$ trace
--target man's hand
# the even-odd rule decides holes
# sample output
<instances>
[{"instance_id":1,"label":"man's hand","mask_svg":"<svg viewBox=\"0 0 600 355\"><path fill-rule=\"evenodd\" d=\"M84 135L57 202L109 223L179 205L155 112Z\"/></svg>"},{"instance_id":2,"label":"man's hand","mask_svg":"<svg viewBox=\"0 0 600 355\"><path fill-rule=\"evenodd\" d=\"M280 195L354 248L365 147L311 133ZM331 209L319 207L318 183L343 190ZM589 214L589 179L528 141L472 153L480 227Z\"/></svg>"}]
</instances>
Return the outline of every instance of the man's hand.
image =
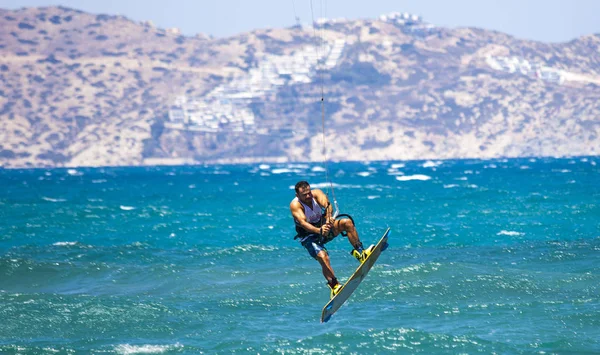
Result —
<instances>
[{"instance_id":1,"label":"man's hand","mask_svg":"<svg viewBox=\"0 0 600 355\"><path fill-rule=\"evenodd\" d=\"M333 226L329 223L327 223L323 225L320 230L322 236L327 236L329 234L332 227Z\"/></svg>"}]
</instances>

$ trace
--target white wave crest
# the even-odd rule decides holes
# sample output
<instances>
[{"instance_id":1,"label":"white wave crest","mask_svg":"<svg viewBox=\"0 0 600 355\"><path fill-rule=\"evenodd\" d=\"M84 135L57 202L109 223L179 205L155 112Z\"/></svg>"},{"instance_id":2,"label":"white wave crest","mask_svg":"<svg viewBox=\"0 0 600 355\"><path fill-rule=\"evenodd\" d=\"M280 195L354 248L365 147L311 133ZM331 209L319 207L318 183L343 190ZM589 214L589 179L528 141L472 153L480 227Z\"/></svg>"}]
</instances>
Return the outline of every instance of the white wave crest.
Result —
<instances>
[{"instance_id":1,"label":"white wave crest","mask_svg":"<svg viewBox=\"0 0 600 355\"><path fill-rule=\"evenodd\" d=\"M79 244L76 242L57 242L52 244L55 246L73 246Z\"/></svg>"},{"instance_id":2,"label":"white wave crest","mask_svg":"<svg viewBox=\"0 0 600 355\"><path fill-rule=\"evenodd\" d=\"M426 175L418 174L414 175L404 176L398 176L397 175L396 180L401 181L408 181L415 180L426 181L431 179L431 177Z\"/></svg>"},{"instance_id":3,"label":"white wave crest","mask_svg":"<svg viewBox=\"0 0 600 355\"><path fill-rule=\"evenodd\" d=\"M435 162L431 161L426 161L422 166L426 168L435 167L436 167L442 164L443 163L439 161Z\"/></svg>"},{"instance_id":4,"label":"white wave crest","mask_svg":"<svg viewBox=\"0 0 600 355\"><path fill-rule=\"evenodd\" d=\"M42 195L42 199L46 201L53 202L63 202L67 201L66 199L58 198L57 199L43 196Z\"/></svg>"},{"instance_id":5,"label":"white wave crest","mask_svg":"<svg viewBox=\"0 0 600 355\"><path fill-rule=\"evenodd\" d=\"M136 208L132 206L128 206L120 205L120 209L126 211L134 210Z\"/></svg>"},{"instance_id":6,"label":"white wave crest","mask_svg":"<svg viewBox=\"0 0 600 355\"><path fill-rule=\"evenodd\" d=\"M372 190L381 191L384 189L389 189L390 187L385 185L371 184L362 185L352 184L345 184L329 183L322 182L318 183L310 183L311 189L320 189L326 192L332 185L334 189L340 189L338 190L347 189L359 189ZM294 185L290 185L288 189L294 190Z\"/></svg>"},{"instance_id":7,"label":"white wave crest","mask_svg":"<svg viewBox=\"0 0 600 355\"><path fill-rule=\"evenodd\" d=\"M120 354L128 355L135 354L158 354L166 352L172 350L176 348L182 348L182 344L177 343L173 345L138 345L122 344L115 347L115 351Z\"/></svg>"},{"instance_id":8,"label":"white wave crest","mask_svg":"<svg viewBox=\"0 0 600 355\"><path fill-rule=\"evenodd\" d=\"M517 236L525 235L524 234L524 233L513 231L509 231L503 230L499 232L498 231L497 235Z\"/></svg>"},{"instance_id":9,"label":"white wave crest","mask_svg":"<svg viewBox=\"0 0 600 355\"><path fill-rule=\"evenodd\" d=\"M277 168L270 171L272 172L270 173L275 174L294 173L302 173L302 171L298 169L281 168Z\"/></svg>"},{"instance_id":10,"label":"white wave crest","mask_svg":"<svg viewBox=\"0 0 600 355\"><path fill-rule=\"evenodd\" d=\"M287 164L286 167L292 169L308 169L309 167L309 165L305 164Z\"/></svg>"},{"instance_id":11,"label":"white wave crest","mask_svg":"<svg viewBox=\"0 0 600 355\"><path fill-rule=\"evenodd\" d=\"M261 251L275 251L276 249L275 247L271 246L257 245L249 244L245 244L243 245L239 245L229 248L221 249L215 253L218 254L224 254L239 253L243 252L244 253L248 252Z\"/></svg>"}]
</instances>

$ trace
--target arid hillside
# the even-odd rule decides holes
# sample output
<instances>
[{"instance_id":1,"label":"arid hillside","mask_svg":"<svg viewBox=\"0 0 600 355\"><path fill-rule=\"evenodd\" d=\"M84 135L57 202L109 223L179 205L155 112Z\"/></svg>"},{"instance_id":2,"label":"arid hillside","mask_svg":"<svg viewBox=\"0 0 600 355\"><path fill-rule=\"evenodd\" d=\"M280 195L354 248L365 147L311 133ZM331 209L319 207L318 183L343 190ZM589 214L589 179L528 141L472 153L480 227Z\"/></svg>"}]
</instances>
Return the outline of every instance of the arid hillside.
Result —
<instances>
[{"instance_id":1,"label":"arid hillside","mask_svg":"<svg viewBox=\"0 0 600 355\"><path fill-rule=\"evenodd\" d=\"M0 167L108 166L218 162L295 161L323 160L322 119L325 123L327 156L334 160L431 159L536 156L598 155L600 149L600 35L590 35L565 43L551 44L520 40L505 34L473 28L451 29L436 27L408 14L394 14L371 20L351 21L322 21L309 28L263 29L227 38L184 37L175 29L162 29L119 16L91 14L63 7L0 10Z\"/></svg>"}]
</instances>

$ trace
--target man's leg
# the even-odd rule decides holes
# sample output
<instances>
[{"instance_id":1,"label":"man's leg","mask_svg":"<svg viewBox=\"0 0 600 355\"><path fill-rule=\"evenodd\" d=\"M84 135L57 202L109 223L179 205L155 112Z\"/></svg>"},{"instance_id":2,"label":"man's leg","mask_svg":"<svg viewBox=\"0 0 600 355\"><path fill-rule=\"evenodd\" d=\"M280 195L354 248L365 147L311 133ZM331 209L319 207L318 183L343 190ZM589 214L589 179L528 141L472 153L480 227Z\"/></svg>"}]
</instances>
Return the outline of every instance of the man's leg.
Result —
<instances>
[{"instance_id":1,"label":"man's leg","mask_svg":"<svg viewBox=\"0 0 600 355\"><path fill-rule=\"evenodd\" d=\"M362 249L362 244L359 238L358 233L353 223L350 219L344 218L346 219L340 219L336 221L335 226L336 227L334 231L335 235L336 235L342 232L346 232L347 234L348 240L354 249Z\"/></svg>"},{"instance_id":2,"label":"man's leg","mask_svg":"<svg viewBox=\"0 0 600 355\"><path fill-rule=\"evenodd\" d=\"M334 233L339 233L345 231L347 234L348 239L353 248L351 254L361 263L365 261L367 257L371 254L374 246L372 245L365 250L363 248L362 242L361 242L353 222L349 219L341 219L336 221Z\"/></svg>"},{"instance_id":3,"label":"man's leg","mask_svg":"<svg viewBox=\"0 0 600 355\"><path fill-rule=\"evenodd\" d=\"M330 264L328 253L324 250L320 250L316 257L322 267L322 272L328 283L329 288L331 289L330 296L332 299L341 290L342 286L338 281L334 274L333 270Z\"/></svg>"},{"instance_id":4,"label":"man's leg","mask_svg":"<svg viewBox=\"0 0 600 355\"><path fill-rule=\"evenodd\" d=\"M334 272L330 264L330 260L328 254L325 250L320 250L317 255L316 257L317 261L321 264L323 274L327 281L330 286L335 286L333 285L337 284L337 280L335 277Z\"/></svg>"}]
</instances>

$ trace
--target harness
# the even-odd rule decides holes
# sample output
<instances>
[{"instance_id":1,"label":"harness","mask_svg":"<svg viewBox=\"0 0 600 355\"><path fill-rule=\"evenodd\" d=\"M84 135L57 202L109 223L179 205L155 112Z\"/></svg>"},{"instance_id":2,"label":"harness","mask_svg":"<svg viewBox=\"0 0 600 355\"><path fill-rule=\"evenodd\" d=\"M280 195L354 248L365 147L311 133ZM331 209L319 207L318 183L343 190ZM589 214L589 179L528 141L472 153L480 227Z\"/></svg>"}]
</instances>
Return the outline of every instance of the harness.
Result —
<instances>
[{"instance_id":1,"label":"harness","mask_svg":"<svg viewBox=\"0 0 600 355\"><path fill-rule=\"evenodd\" d=\"M311 233L302 228L296 220L295 222L295 227L297 234L294 236L294 240L299 239L304 239L304 238L312 235L316 237L318 243L322 244L326 243L330 241L335 237L332 236L332 232L330 229L329 235L325 236L321 234ZM324 224L326 216L326 212L331 204L329 203L325 208L321 207L321 220L315 223L309 223L313 226L319 228ZM340 214L335 216L334 220L346 219L350 219L350 220L354 227L355 225L353 218L348 214ZM343 230L340 234L345 237L347 237L347 233Z\"/></svg>"}]
</instances>

